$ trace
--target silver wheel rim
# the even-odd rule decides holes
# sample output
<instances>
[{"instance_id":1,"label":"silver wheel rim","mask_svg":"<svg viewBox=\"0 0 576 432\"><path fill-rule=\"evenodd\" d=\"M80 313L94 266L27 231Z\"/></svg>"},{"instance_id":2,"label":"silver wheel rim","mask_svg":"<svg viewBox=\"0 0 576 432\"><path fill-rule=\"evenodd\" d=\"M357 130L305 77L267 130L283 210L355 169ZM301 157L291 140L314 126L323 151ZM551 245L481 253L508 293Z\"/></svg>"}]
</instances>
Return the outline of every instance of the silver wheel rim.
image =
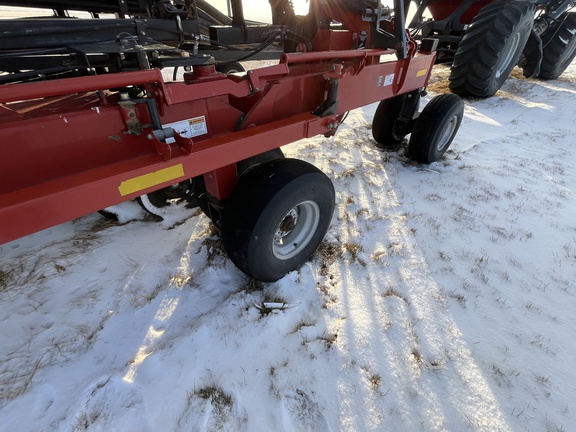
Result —
<instances>
[{"instance_id":1,"label":"silver wheel rim","mask_svg":"<svg viewBox=\"0 0 576 432\"><path fill-rule=\"evenodd\" d=\"M520 32L516 32L507 50L503 54L498 62L496 70L496 79L500 78L509 66L512 61L517 50L520 44L521 34Z\"/></svg>"},{"instance_id":2,"label":"silver wheel rim","mask_svg":"<svg viewBox=\"0 0 576 432\"><path fill-rule=\"evenodd\" d=\"M439 152L443 151L448 145L456 129L458 122L458 115L453 115L448 122L442 132L437 142L436 150Z\"/></svg>"},{"instance_id":3,"label":"silver wheel rim","mask_svg":"<svg viewBox=\"0 0 576 432\"><path fill-rule=\"evenodd\" d=\"M312 201L304 201L288 211L281 220L276 228L273 240L272 248L274 256L279 259L284 260L290 259L299 253L309 244L315 233L319 224L320 218L320 210L318 204Z\"/></svg>"}]
</instances>

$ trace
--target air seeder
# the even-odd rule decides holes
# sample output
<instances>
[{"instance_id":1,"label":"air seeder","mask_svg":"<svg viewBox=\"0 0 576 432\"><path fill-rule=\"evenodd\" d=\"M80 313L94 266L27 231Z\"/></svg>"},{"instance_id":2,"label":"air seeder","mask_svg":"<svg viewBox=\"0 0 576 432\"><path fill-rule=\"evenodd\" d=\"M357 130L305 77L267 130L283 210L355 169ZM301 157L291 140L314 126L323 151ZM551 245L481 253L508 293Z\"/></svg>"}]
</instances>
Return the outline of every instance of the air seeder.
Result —
<instances>
[{"instance_id":1,"label":"air seeder","mask_svg":"<svg viewBox=\"0 0 576 432\"><path fill-rule=\"evenodd\" d=\"M190 0L184 2L160 0L102 1L7 1L13 6L34 6L54 9L54 16L0 21L0 36L0 244L128 200L137 200L146 210L159 214L175 203L197 204L219 229L224 246L231 259L245 274L262 281L275 281L310 258L327 231L334 211L335 190L327 176L306 161L284 158L280 147L303 138L334 135L349 110L380 101L373 123L373 138L384 146L397 144L410 133L408 155L426 164L441 158L456 134L463 115L463 102L452 94L434 97L419 114L420 97L424 94L435 59L435 40L424 39L418 44L405 30L404 5L396 0L393 11L374 1L311 0L308 15L296 15L289 1L271 0L273 24L262 24L244 20L241 0L230 1L231 16L219 12L207 2ZM242 72L238 61L276 57L278 64ZM161 69L185 70L183 81L165 81ZM88 12L89 18L72 18L70 9Z\"/></svg>"}]
</instances>

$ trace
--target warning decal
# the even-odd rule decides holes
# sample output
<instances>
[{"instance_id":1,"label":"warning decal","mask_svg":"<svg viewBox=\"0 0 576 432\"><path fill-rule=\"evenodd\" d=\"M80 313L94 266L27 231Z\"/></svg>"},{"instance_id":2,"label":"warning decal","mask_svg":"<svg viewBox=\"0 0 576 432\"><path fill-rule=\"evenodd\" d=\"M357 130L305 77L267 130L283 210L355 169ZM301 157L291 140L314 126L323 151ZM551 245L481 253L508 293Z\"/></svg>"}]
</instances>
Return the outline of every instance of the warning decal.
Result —
<instances>
[{"instance_id":1,"label":"warning decal","mask_svg":"<svg viewBox=\"0 0 576 432\"><path fill-rule=\"evenodd\" d=\"M208 133L206 120L204 115L197 117L172 123L166 124L165 123L164 127L169 127L173 129L177 133L183 137L188 138L192 138L203 135ZM174 139L167 139L166 142L170 143L174 142Z\"/></svg>"}]
</instances>

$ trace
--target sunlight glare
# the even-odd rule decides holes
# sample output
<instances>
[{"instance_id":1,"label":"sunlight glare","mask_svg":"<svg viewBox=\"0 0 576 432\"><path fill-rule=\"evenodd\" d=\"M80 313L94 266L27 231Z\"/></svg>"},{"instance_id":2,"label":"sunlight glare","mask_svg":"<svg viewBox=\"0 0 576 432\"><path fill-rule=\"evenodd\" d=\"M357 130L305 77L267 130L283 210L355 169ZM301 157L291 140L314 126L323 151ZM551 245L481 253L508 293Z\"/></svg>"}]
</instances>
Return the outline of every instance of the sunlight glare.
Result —
<instances>
[{"instance_id":1,"label":"sunlight glare","mask_svg":"<svg viewBox=\"0 0 576 432\"><path fill-rule=\"evenodd\" d=\"M308 13L309 9L309 0L294 0L292 1L295 12L298 15L305 15Z\"/></svg>"},{"instance_id":2,"label":"sunlight glare","mask_svg":"<svg viewBox=\"0 0 576 432\"><path fill-rule=\"evenodd\" d=\"M130 365L126 374L124 375L123 380L128 383L133 383L136 376L138 367L144 362L144 360L154 352L153 345L165 332L164 328L157 329L158 323L165 324L170 318L178 306L180 299L178 298L168 298L163 300L154 318L154 324L150 326L142 344Z\"/></svg>"}]
</instances>

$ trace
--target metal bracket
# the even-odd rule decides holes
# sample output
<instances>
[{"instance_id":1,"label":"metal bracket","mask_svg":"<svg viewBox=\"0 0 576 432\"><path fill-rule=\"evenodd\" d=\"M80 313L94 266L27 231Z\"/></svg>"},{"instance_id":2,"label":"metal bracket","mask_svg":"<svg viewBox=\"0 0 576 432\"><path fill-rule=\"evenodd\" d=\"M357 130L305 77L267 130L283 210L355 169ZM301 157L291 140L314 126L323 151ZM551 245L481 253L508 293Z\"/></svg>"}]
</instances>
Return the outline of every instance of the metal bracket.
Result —
<instances>
[{"instance_id":1,"label":"metal bracket","mask_svg":"<svg viewBox=\"0 0 576 432\"><path fill-rule=\"evenodd\" d=\"M411 133L416 119L418 118L418 112L421 96L426 94L425 89L420 89L407 93L402 106L399 117L395 120L393 128L393 134L396 138L400 139Z\"/></svg>"},{"instance_id":2,"label":"metal bracket","mask_svg":"<svg viewBox=\"0 0 576 432\"><path fill-rule=\"evenodd\" d=\"M312 113L320 117L324 117L333 115L337 114L338 108L338 98L339 80L335 79L330 79L328 86L328 92L326 100L318 107Z\"/></svg>"},{"instance_id":3,"label":"metal bracket","mask_svg":"<svg viewBox=\"0 0 576 432\"><path fill-rule=\"evenodd\" d=\"M129 16L129 11L128 6L126 2L126 0L118 0L118 2L120 10L120 17L122 18L126 18L126 16Z\"/></svg>"},{"instance_id":4,"label":"metal bracket","mask_svg":"<svg viewBox=\"0 0 576 432\"><path fill-rule=\"evenodd\" d=\"M338 101L339 81L343 76L344 68L342 64L332 65L332 71L323 75L328 81L328 88L327 97L325 101L313 111L313 114L322 117L336 115L338 112Z\"/></svg>"}]
</instances>

